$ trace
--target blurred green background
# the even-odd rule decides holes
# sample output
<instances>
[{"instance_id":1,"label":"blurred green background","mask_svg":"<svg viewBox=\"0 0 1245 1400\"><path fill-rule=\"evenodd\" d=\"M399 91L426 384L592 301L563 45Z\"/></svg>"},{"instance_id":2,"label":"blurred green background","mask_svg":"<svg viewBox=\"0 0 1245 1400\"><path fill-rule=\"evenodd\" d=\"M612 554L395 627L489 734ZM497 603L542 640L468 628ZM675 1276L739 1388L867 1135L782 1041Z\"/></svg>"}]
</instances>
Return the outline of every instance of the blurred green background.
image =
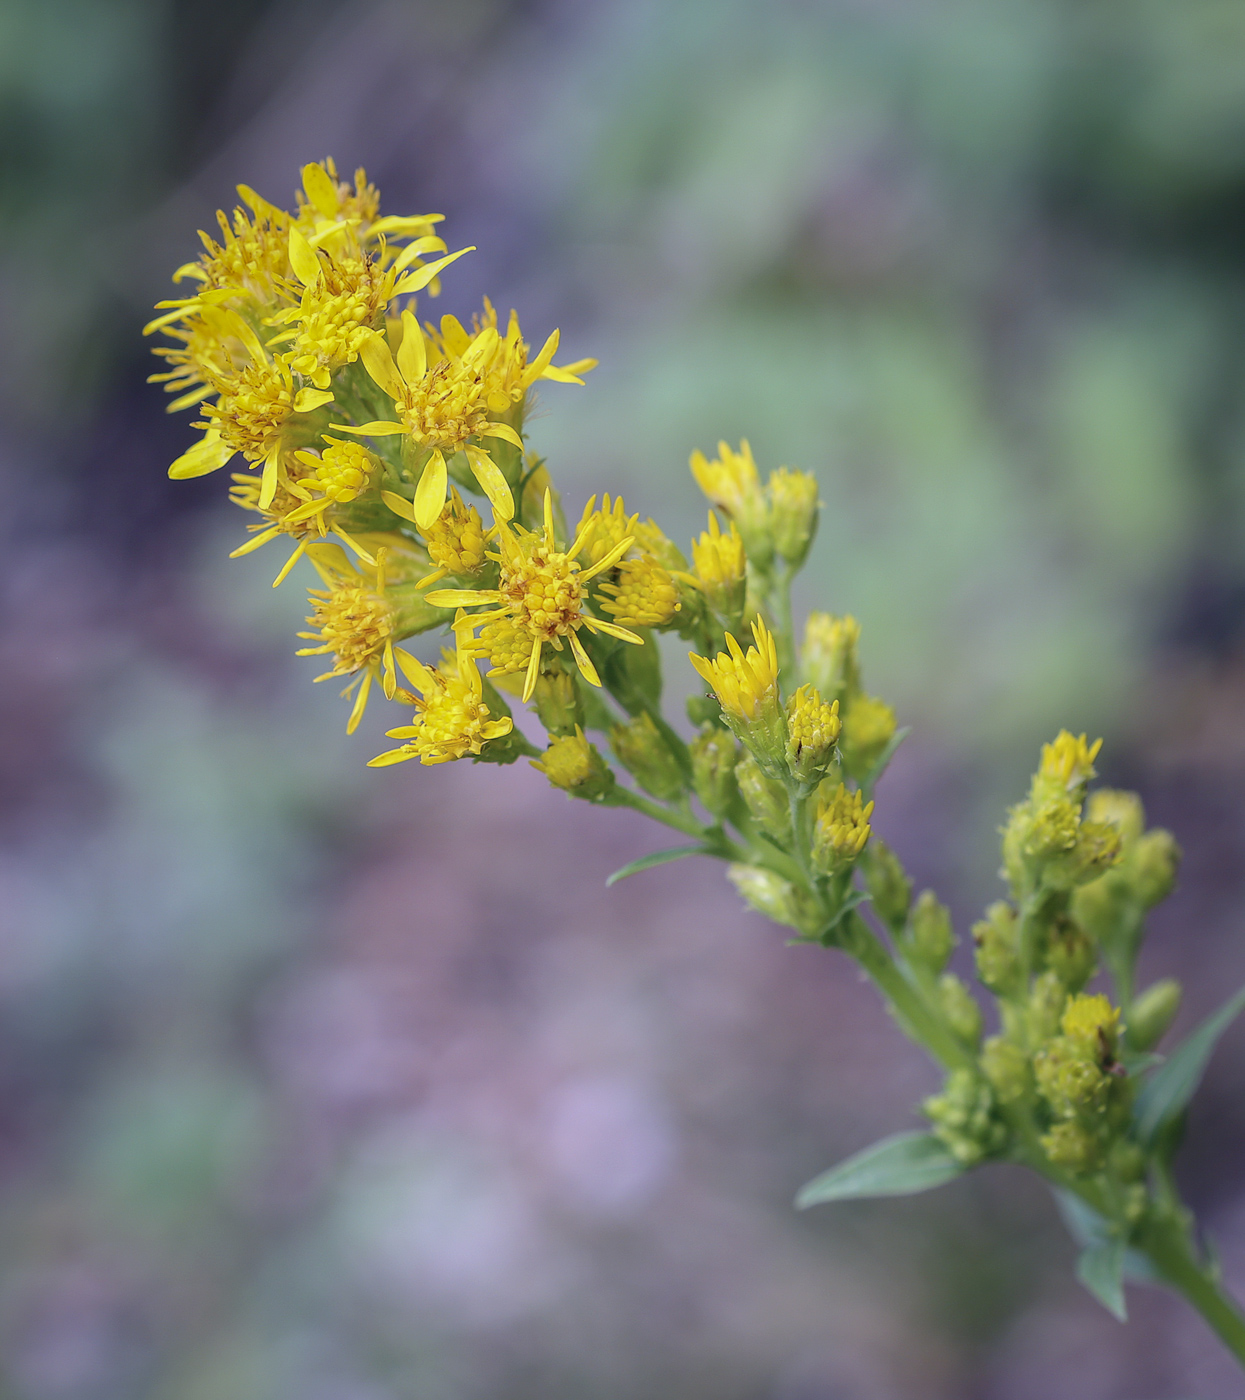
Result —
<instances>
[{"instance_id":1,"label":"blurred green background","mask_svg":"<svg viewBox=\"0 0 1245 1400\"><path fill-rule=\"evenodd\" d=\"M1104 777L1136 787L1188 851L1185 874L1148 954L1150 970L1186 979L1186 1024L1245 978L1241 930L1245 836L1245 7L1227 0L632 0L222 1L207 10L167 0L0 2L0 475L8 500L0 590L0 1398L18 1400L683 1400L1226 1400L1240 1385L1201 1324L1161 1296L1136 1290L1127 1330L1078 1291L1055 1213L1032 1183L996 1167L921 1200L795 1217L788 1202L802 1180L910 1116L933 1077L836 957L793 948L738 905L716 869L673 866L604 892L603 877L654 840L629 813L578 813L527 769L366 770L390 714L347 741L344 708L291 653L305 607L297 581L272 593L270 559L226 560L242 533L218 479L169 484L163 472L192 434L164 411L140 327L239 180L286 204L308 159L367 166L390 212L443 211L449 238L480 245L446 287L445 310L516 305L532 340L560 325L567 355L601 358L585 389L549 387L532 430L575 514L591 492L616 491L679 538L704 525L687 453L748 436L760 463L816 470L825 514L800 601L860 617L869 679L916 729L881 792L878 825L966 923L995 890L995 827L1045 739L1061 724L1106 735ZM1184 1177L1238 1287L1245 1286L1245 1038L1223 1048L1191 1127Z\"/></svg>"}]
</instances>

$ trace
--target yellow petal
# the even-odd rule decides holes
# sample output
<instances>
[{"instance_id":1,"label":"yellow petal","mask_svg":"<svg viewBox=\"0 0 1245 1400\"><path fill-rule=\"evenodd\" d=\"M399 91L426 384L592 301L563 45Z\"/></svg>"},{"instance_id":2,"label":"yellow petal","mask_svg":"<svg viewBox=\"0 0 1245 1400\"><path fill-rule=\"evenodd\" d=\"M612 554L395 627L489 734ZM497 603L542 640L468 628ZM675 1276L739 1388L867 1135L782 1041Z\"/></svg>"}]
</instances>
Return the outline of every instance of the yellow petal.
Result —
<instances>
[{"instance_id":1,"label":"yellow petal","mask_svg":"<svg viewBox=\"0 0 1245 1400\"><path fill-rule=\"evenodd\" d=\"M433 606L447 608L466 607L499 602L500 596L497 590L440 589L426 595L426 601Z\"/></svg>"},{"instance_id":2,"label":"yellow petal","mask_svg":"<svg viewBox=\"0 0 1245 1400\"><path fill-rule=\"evenodd\" d=\"M327 218L335 218L339 211L336 185L320 163L310 163L302 169L302 181L304 190L309 201L320 214Z\"/></svg>"},{"instance_id":3,"label":"yellow petal","mask_svg":"<svg viewBox=\"0 0 1245 1400\"><path fill-rule=\"evenodd\" d=\"M523 446L522 440L516 431L507 424L499 423L490 423L480 430L479 436L500 438L511 443L522 450Z\"/></svg>"},{"instance_id":4,"label":"yellow petal","mask_svg":"<svg viewBox=\"0 0 1245 1400\"><path fill-rule=\"evenodd\" d=\"M447 472L444 454L438 449L433 452L425 466L415 494L414 507L417 526L424 530L429 529L441 515L446 500Z\"/></svg>"},{"instance_id":5,"label":"yellow petal","mask_svg":"<svg viewBox=\"0 0 1245 1400\"><path fill-rule=\"evenodd\" d=\"M395 514L413 523L416 519L414 509L411 503L404 498L397 495L393 492L382 490L381 495L382 500Z\"/></svg>"},{"instance_id":6,"label":"yellow petal","mask_svg":"<svg viewBox=\"0 0 1245 1400\"><path fill-rule=\"evenodd\" d=\"M403 337L397 353L397 365L407 385L413 385L424 377L427 367L426 350L422 331L413 313L408 309L402 313L401 323L403 330Z\"/></svg>"},{"instance_id":7,"label":"yellow petal","mask_svg":"<svg viewBox=\"0 0 1245 1400\"><path fill-rule=\"evenodd\" d=\"M259 500L259 509L264 510L270 506L275 494L278 478L278 467L280 452L279 446L268 453L264 463Z\"/></svg>"},{"instance_id":8,"label":"yellow petal","mask_svg":"<svg viewBox=\"0 0 1245 1400\"><path fill-rule=\"evenodd\" d=\"M258 549L281 533L280 528L275 526L254 536L243 545L229 554L228 558L240 558Z\"/></svg>"},{"instance_id":9,"label":"yellow petal","mask_svg":"<svg viewBox=\"0 0 1245 1400\"><path fill-rule=\"evenodd\" d=\"M407 431L401 423L378 421L355 427L343 424L332 424L333 431L342 431L359 436L372 437L378 437L391 436L403 434Z\"/></svg>"},{"instance_id":10,"label":"yellow petal","mask_svg":"<svg viewBox=\"0 0 1245 1400\"><path fill-rule=\"evenodd\" d=\"M417 269L403 277L395 288L395 294L399 295L420 291L436 278L443 269L465 254L476 250L474 245L455 252Z\"/></svg>"},{"instance_id":11,"label":"yellow petal","mask_svg":"<svg viewBox=\"0 0 1245 1400\"><path fill-rule=\"evenodd\" d=\"M373 677L370 670L364 674L353 708L347 723L347 734L354 733L365 711Z\"/></svg>"},{"instance_id":12,"label":"yellow petal","mask_svg":"<svg viewBox=\"0 0 1245 1400\"><path fill-rule=\"evenodd\" d=\"M301 283L305 286L312 286L320 279L321 265L315 252L297 227L291 224L288 240L288 251L291 267Z\"/></svg>"},{"instance_id":13,"label":"yellow petal","mask_svg":"<svg viewBox=\"0 0 1245 1400\"><path fill-rule=\"evenodd\" d=\"M533 642L533 647L526 673L522 697L524 704L529 700L534 690L539 675L542 647L542 642L538 639Z\"/></svg>"},{"instance_id":14,"label":"yellow petal","mask_svg":"<svg viewBox=\"0 0 1245 1400\"><path fill-rule=\"evenodd\" d=\"M327 403L332 402L334 396L332 390L311 388L302 388L293 400L293 411L300 414L311 412Z\"/></svg>"},{"instance_id":15,"label":"yellow petal","mask_svg":"<svg viewBox=\"0 0 1245 1400\"><path fill-rule=\"evenodd\" d=\"M388 751L368 761L367 767L378 767L389 766L415 758L414 752L401 748L397 748Z\"/></svg>"},{"instance_id":16,"label":"yellow petal","mask_svg":"<svg viewBox=\"0 0 1245 1400\"><path fill-rule=\"evenodd\" d=\"M396 401L403 397L405 387L384 337L377 333L372 333L364 339L359 351L359 356L373 381L392 398Z\"/></svg>"},{"instance_id":17,"label":"yellow petal","mask_svg":"<svg viewBox=\"0 0 1245 1400\"><path fill-rule=\"evenodd\" d=\"M430 669L408 652L401 648L397 648L394 653L397 664L405 676L422 695L436 688L436 681Z\"/></svg>"},{"instance_id":18,"label":"yellow petal","mask_svg":"<svg viewBox=\"0 0 1245 1400\"><path fill-rule=\"evenodd\" d=\"M306 541L302 541L292 553L274 581L271 587L276 588L282 583L305 552L306 546Z\"/></svg>"},{"instance_id":19,"label":"yellow petal","mask_svg":"<svg viewBox=\"0 0 1245 1400\"><path fill-rule=\"evenodd\" d=\"M594 686L601 687L601 682L597 672L581 643L575 630L571 630L568 635L572 651L578 666L585 679Z\"/></svg>"},{"instance_id":20,"label":"yellow petal","mask_svg":"<svg viewBox=\"0 0 1245 1400\"><path fill-rule=\"evenodd\" d=\"M192 478L207 474L225 465L235 454L235 450L220 440L218 432L214 429L208 431L203 438L175 460L168 469L169 478L180 480Z\"/></svg>"},{"instance_id":21,"label":"yellow petal","mask_svg":"<svg viewBox=\"0 0 1245 1400\"><path fill-rule=\"evenodd\" d=\"M468 445L464 450L477 481L492 505L495 512L501 519L510 520L514 513L514 503L511 490L505 478L488 453L478 448Z\"/></svg>"}]
</instances>

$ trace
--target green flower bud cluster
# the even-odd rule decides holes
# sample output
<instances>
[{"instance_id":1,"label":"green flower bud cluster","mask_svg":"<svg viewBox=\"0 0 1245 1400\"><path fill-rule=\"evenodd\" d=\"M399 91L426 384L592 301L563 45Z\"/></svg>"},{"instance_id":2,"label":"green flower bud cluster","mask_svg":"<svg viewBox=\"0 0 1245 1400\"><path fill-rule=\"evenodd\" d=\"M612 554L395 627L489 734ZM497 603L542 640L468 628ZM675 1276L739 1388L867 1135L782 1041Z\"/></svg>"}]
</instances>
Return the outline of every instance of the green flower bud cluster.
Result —
<instances>
[{"instance_id":1,"label":"green flower bud cluster","mask_svg":"<svg viewBox=\"0 0 1245 1400\"><path fill-rule=\"evenodd\" d=\"M949 1074L941 1093L927 1098L922 1106L936 1133L953 1156L966 1165L973 1165L1004 1152L1008 1141L1008 1129L999 1114L994 1093L988 1081L972 1070L964 1068L954 1070Z\"/></svg>"},{"instance_id":2,"label":"green flower bud cluster","mask_svg":"<svg viewBox=\"0 0 1245 1400\"><path fill-rule=\"evenodd\" d=\"M626 723L610 729L610 744L618 760L632 775L642 789L660 801L670 801L678 797L684 786L684 777L676 758L655 722L646 711Z\"/></svg>"}]
</instances>

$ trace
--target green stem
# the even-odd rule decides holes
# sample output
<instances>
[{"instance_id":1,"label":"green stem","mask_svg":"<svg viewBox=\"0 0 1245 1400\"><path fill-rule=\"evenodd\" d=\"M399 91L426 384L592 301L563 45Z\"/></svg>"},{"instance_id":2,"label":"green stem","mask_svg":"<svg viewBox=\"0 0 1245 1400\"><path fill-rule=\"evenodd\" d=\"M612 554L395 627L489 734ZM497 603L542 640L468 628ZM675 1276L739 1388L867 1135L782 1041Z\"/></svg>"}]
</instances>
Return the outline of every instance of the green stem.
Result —
<instances>
[{"instance_id":1,"label":"green stem","mask_svg":"<svg viewBox=\"0 0 1245 1400\"><path fill-rule=\"evenodd\" d=\"M705 841L711 832L690 813L684 814L667 808L626 788L615 786L605 799L603 805L625 806L641 812L657 821L685 834Z\"/></svg>"},{"instance_id":2,"label":"green stem","mask_svg":"<svg viewBox=\"0 0 1245 1400\"><path fill-rule=\"evenodd\" d=\"M1143 1233L1135 1246L1148 1257L1163 1280L1184 1298L1199 1313L1241 1364L1245 1368L1245 1316L1236 1302L1223 1288L1212 1269L1198 1260L1187 1227L1172 1218Z\"/></svg>"},{"instance_id":3,"label":"green stem","mask_svg":"<svg viewBox=\"0 0 1245 1400\"><path fill-rule=\"evenodd\" d=\"M770 591L770 604L777 624L776 637L780 671L789 680L786 689L793 689L795 646L791 586L795 571L785 564L780 567L774 588Z\"/></svg>"},{"instance_id":4,"label":"green stem","mask_svg":"<svg viewBox=\"0 0 1245 1400\"><path fill-rule=\"evenodd\" d=\"M902 1029L947 1069L972 1067L973 1056L951 1031L940 1016L908 979L864 921L854 911L845 918L843 947L860 965L888 1001Z\"/></svg>"}]
</instances>

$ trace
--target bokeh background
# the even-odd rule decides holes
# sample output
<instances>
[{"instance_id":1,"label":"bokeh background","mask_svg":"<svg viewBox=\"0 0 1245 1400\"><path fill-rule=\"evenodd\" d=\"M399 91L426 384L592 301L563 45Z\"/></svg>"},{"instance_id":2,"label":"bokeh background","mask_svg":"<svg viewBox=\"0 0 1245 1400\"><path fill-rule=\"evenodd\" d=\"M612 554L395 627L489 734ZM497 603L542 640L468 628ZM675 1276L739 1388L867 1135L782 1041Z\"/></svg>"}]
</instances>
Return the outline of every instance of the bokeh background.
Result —
<instances>
[{"instance_id":1,"label":"bokeh background","mask_svg":"<svg viewBox=\"0 0 1245 1400\"><path fill-rule=\"evenodd\" d=\"M1186 980L1186 1027L1245 978L1245 8L1230 0L219 0L5 0L0 6L0 481L6 501L0 573L0 1392L5 1400L1172 1400L1239 1398L1242 1384L1209 1332L1177 1302L1137 1288L1123 1329L1071 1280L1073 1252L1042 1189L1000 1166L919 1199L794 1215L794 1189L840 1156L905 1125L934 1078L842 959L795 947L739 905L716 868L688 861L604 890L606 874L663 838L632 814L576 808L525 767L366 770L387 717L347 740L343 704L291 652L305 606L298 581L271 591L272 559L226 560L242 533L218 478L169 484L164 467L192 439L186 417L166 418L139 327L238 180L285 204L310 158L368 167L391 212L443 211L453 244L479 244L448 281L444 307L467 315L483 293L600 364L585 389L550 387L533 430L572 506L606 488L684 537L704 520L685 465L690 448L748 435L762 464L816 469L826 508L801 600L862 617L868 678L916 729L881 789L878 826L966 923L996 892L996 826L1045 739L1061 724L1106 735L1104 777L1136 788L1188 851L1180 887L1157 921L1146 969ZM1226 1037L1192 1121L1182 1176L1238 1290L1245 1288L1245 1033Z\"/></svg>"}]
</instances>

